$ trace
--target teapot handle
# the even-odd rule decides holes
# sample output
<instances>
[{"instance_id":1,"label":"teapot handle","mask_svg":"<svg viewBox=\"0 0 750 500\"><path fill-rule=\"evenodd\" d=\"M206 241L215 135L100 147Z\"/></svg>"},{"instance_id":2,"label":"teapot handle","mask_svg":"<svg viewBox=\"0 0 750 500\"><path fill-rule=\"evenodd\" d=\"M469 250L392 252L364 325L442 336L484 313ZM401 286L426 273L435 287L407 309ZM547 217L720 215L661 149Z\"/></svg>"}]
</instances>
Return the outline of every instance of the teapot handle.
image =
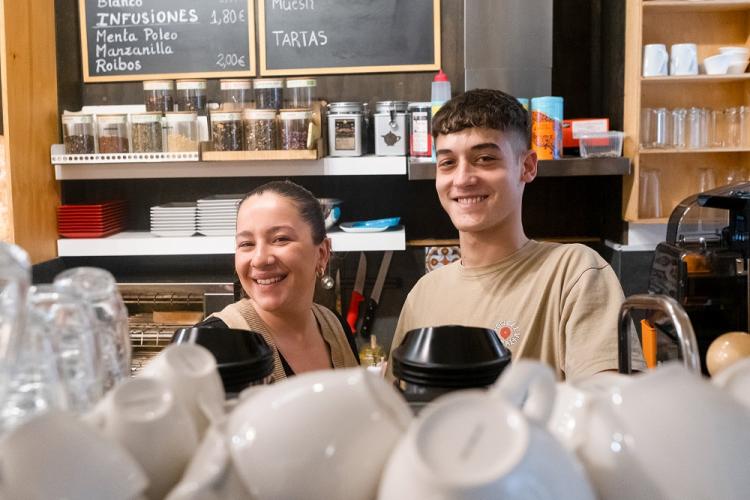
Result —
<instances>
[{"instance_id":1,"label":"teapot handle","mask_svg":"<svg viewBox=\"0 0 750 500\"><path fill-rule=\"evenodd\" d=\"M519 360L513 362L503 373L500 378L490 390L491 396L499 396L522 410L526 417L541 426L546 426L553 409L556 391L555 377L553 371L547 365L527 360Z\"/></svg>"}]
</instances>

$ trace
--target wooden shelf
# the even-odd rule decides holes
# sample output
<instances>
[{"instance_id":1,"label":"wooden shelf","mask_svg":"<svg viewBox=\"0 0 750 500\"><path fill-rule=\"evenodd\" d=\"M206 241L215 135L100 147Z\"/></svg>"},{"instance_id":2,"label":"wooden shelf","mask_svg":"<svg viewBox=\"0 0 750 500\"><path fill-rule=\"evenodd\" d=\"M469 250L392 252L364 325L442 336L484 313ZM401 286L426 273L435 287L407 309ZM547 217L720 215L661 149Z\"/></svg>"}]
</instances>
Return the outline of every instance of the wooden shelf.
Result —
<instances>
[{"instance_id":1,"label":"wooden shelf","mask_svg":"<svg viewBox=\"0 0 750 500\"><path fill-rule=\"evenodd\" d=\"M127 231L105 238L57 239L58 256L63 257L102 256L186 255L234 254L235 250L235 236L208 237L204 236L178 237L157 237L148 232ZM405 250L406 246L404 226L400 226L386 231L369 233L348 233L338 230L327 233L332 241L333 252L366 251Z\"/></svg>"},{"instance_id":2,"label":"wooden shelf","mask_svg":"<svg viewBox=\"0 0 750 500\"><path fill-rule=\"evenodd\" d=\"M612 158L587 158L574 157L557 160L539 160L537 177L563 177L586 176L607 176L614 175L621 176L630 174L630 160L624 157ZM411 160L408 167L409 180L422 180L435 179L435 163L426 161L417 161Z\"/></svg>"},{"instance_id":3,"label":"wooden shelf","mask_svg":"<svg viewBox=\"0 0 750 500\"><path fill-rule=\"evenodd\" d=\"M639 154L644 155L667 154L690 154L713 153L739 153L750 152L750 147L733 147L731 148L711 148L689 149L672 149L668 148L662 149L640 149Z\"/></svg>"},{"instance_id":4,"label":"wooden shelf","mask_svg":"<svg viewBox=\"0 0 750 500\"><path fill-rule=\"evenodd\" d=\"M652 0L643 2L643 9L647 12L661 12L665 11L674 12L697 12L708 11L712 12L725 11L739 11L750 10L750 1L744 0Z\"/></svg>"},{"instance_id":5,"label":"wooden shelf","mask_svg":"<svg viewBox=\"0 0 750 500\"><path fill-rule=\"evenodd\" d=\"M224 161L167 162L161 163L95 163L61 164L55 165L55 179L60 180L103 179L117 179L235 177L248 177L261 176L265 177L286 176L405 175L407 171L405 156L363 156L361 157L327 157L317 160L290 160Z\"/></svg>"},{"instance_id":6,"label":"wooden shelf","mask_svg":"<svg viewBox=\"0 0 750 500\"><path fill-rule=\"evenodd\" d=\"M644 85L655 84L664 84L671 83L675 84L696 83L706 83L739 82L750 81L750 73L743 73L739 74L707 75L669 76L647 77L641 77L641 81Z\"/></svg>"}]
</instances>

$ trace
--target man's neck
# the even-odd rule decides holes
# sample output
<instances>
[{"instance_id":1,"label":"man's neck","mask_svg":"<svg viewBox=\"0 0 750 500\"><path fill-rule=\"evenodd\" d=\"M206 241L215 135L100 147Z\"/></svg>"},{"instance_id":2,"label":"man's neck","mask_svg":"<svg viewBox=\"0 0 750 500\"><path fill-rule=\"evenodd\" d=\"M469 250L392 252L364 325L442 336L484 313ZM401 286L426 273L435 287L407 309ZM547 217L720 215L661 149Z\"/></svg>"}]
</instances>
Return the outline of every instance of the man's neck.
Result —
<instances>
[{"instance_id":1,"label":"man's neck","mask_svg":"<svg viewBox=\"0 0 750 500\"><path fill-rule=\"evenodd\" d=\"M526 236L522 229L514 231L509 234L499 234L495 232L469 233L463 233L459 232L459 240L462 265L467 268L471 268L480 267L496 263L515 253L523 247L529 240Z\"/></svg>"}]
</instances>

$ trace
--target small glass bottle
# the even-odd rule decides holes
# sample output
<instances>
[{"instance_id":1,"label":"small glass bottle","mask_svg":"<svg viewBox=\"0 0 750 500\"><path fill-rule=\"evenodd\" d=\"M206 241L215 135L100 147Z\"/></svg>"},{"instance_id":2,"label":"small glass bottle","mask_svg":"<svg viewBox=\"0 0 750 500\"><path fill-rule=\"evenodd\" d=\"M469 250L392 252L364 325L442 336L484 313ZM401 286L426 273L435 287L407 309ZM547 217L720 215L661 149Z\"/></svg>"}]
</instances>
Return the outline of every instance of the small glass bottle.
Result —
<instances>
[{"instance_id":1,"label":"small glass bottle","mask_svg":"<svg viewBox=\"0 0 750 500\"><path fill-rule=\"evenodd\" d=\"M308 131L312 114L310 110L302 110L297 109L293 110L281 110L279 114L280 124L280 149L285 150L301 150L308 149L307 138L308 140Z\"/></svg>"},{"instance_id":2,"label":"small glass bottle","mask_svg":"<svg viewBox=\"0 0 750 500\"><path fill-rule=\"evenodd\" d=\"M127 131L127 116L123 114L114 114L110 115L97 115L98 144L99 154L129 153L129 143Z\"/></svg>"},{"instance_id":3,"label":"small glass bottle","mask_svg":"<svg viewBox=\"0 0 750 500\"><path fill-rule=\"evenodd\" d=\"M249 151L270 150L278 149L277 143L278 131L278 123L275 110L261 109L245 109L243 113L244 145L244 149Z\"/></svg>"},{"instance_id":4,"label":"small glass bottle","mask_svg":"<svg viewBox=\"0 0 750 500\"><path fill-rule=\"evenodd\" d=\"M205 116L206 112L206 104L207 100L206 93L206 79L186 79L184 80L177 80L176 85L176 89L177 96L176 101L178 111L189 111L196 112L198 115Z\"/></svg>"},{"instance_id":5,"label":"small glass bottle","mask_svg":"<svg viewBox=\"0 0 750 500\"><path fill-rule=\"evenodd\" d=\"M250 106L252 102L252 87L251 80L247 79L221 79L219 82L222 102L221 107L222 110L241 110Z\"/></svg>"},{"instance_id":6,"label":"small glass bottle","mask_svg":"<svg viewBox=\"0 0 750 500\"><path fill-rule=\"evenodd\" d=\"M131 144L133 153L163 152L162 129L162 113L158 112L135 113L131 115Z\"/></svg>"},{"instance_id":7,"label":"small glass bottle","mask_svg":"<svg viewBox=\"0 0 750 500\"><path fill-rule=\"evenodd\" d=\"M199 150L198 130L197 121L197 113L188 111L166 113L167 139L167 145L166 150L169 152L193 152Z\"/></svg>"},{"instance_id":8,"label":"small glass bottle","mask_svg":"<svg viewBox=\"0 0 750 500\"><path fill-rule=\"evenodd\" d=\"M315 92L317 83L315 78L287 78L286 85L285 106L289 108L310 108L315 97Z\"/></svg>"},{"instance_id":9,"label":"small glass bottle","mask_svg":"<svg viewBox=\"0 0 750 500\"><path fill-rule=\"evenodd\" d=\"M174 111L174 99L173 95L174 87L174 82L171 80L152 80L143 82L144 99L147 112L159 112L164 113Z\"/></svg>"},{"instance_id":10,"label":"small glass bottle","mask_svg":"<svg viewBox=\"0 0 750 500\"><path fill-rule=\"evenodd\" d=\"M385 359L385 354L381 346L377 343L377 339L375 335L370 335L370 343L362 348L359 353L360 363L367 371L379 376L383 376L383 366Z\"/></svg>"},{"instance_id":11,"label":"small glass bottle","mask_svg":"<svg viewBox=\"0 0 750 500\"><path fill-rule=\"evenodd\" d=\"M210 113L211 129L211 134L214 151L237 151L241 150L243 145L242 134L242 120L240 111L214 111Z\"/></svg>"},{"instance_id":12,"label":"small glass bottle","mask_svg":"<svg viewBox=\"0 0 750 500\"><path fill-rule=\"evenodd\" d=\"M282 105L282 99L284 83L284 79L256 79L253 83L256 108L261 109L270 109L279 110Z\"/></svg>"},{"instance_id":13,"label":"small glass bottle","mask_svg":"<svg viewBox=\"0 0 750 500\"><path fill-rule=\"evenodd\" d=\"M66 154L95 154L95 140L93 116L89 114L75 114L71 113L62 115L63 136Z\"/></svg>"}]
</instances>

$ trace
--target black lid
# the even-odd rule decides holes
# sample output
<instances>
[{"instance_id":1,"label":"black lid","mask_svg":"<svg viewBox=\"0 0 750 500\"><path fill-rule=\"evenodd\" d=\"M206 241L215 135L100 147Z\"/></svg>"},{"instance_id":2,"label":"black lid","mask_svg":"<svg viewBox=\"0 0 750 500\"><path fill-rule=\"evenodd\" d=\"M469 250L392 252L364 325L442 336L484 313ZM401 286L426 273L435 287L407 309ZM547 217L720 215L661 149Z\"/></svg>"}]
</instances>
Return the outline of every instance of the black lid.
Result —
<instances>
[{"instance_id":1,"label":"black lid","mask_svg":"<svg viewBox=\"0 0 750 500\"><path fill-rule=\"evenodd\" d=\"M192 327L178 329L172 337L171 343L193 343L203 346L213 354L217 361L218 370L223 382L225 377L233 382L242 381L252 382L263 379L273 372L274 362L273 351L260 334L248 330L208 327Z\"/></svg>"},{"instance_id":2,"label":"black lid","mask_svg":"<svg viewBox=\"0 0 750 500\"><path fill-rule=\"evenodd\" d=\"M511 359L511 353L502 343L495 332L491 329L453 325L429 327L408 331L400 346L393 350L391 355L394 377L409 383L431 386L464 388L489 386L494 382Z\"/></svg>"}]
</instances>

